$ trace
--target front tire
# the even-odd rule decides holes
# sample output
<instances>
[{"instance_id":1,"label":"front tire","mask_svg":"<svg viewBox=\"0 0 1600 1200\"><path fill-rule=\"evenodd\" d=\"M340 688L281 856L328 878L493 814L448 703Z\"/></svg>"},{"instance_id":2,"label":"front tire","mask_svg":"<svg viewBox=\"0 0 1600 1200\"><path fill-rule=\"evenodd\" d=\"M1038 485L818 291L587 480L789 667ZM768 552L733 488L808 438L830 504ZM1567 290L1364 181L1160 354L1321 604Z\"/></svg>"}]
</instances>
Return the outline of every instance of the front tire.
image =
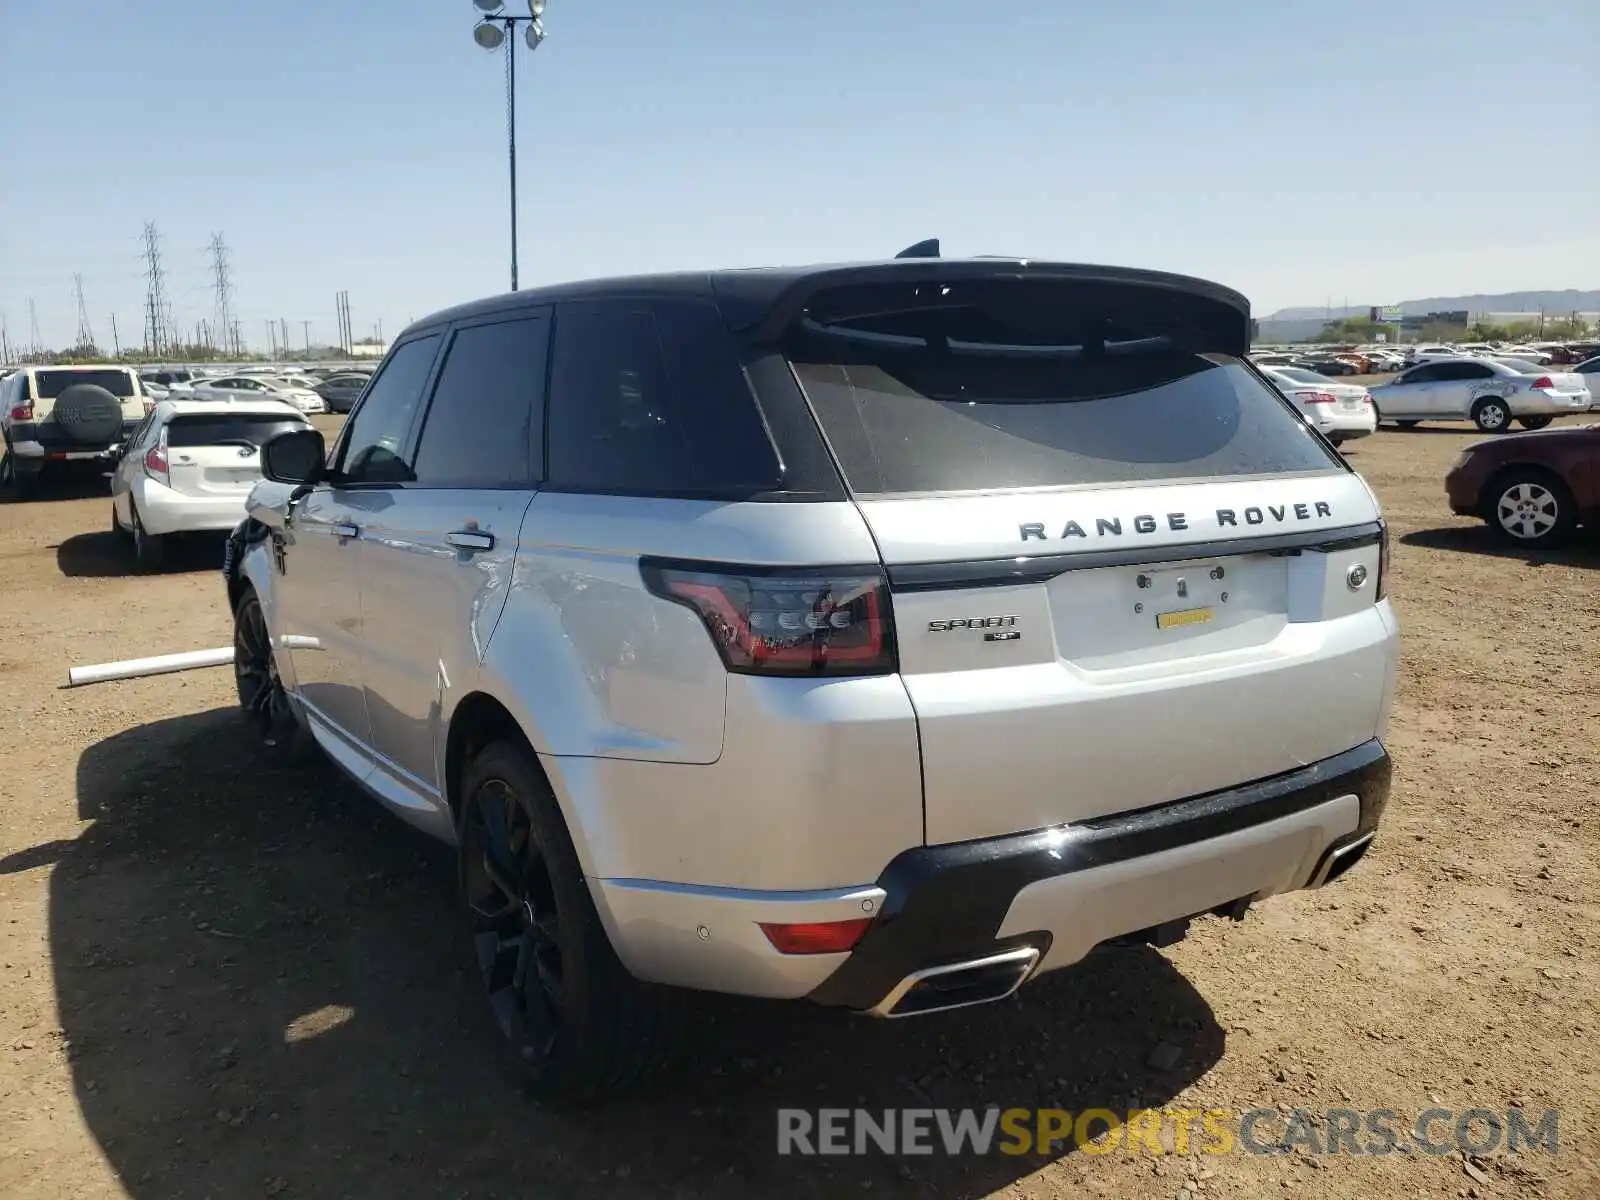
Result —
<instances>
[{"instance_id":1,"label":"front tire","mask_svg":"<svg viewBox=\"0 0 1600 1200\"><path fill-rule=\"evenodd\" d=\"M617 958L597 914L556 801L531 750L519 741L493 741L470 758L461 777L458 825L458 877L465 947L471 968L481 981L506 1066L527 1092L540 1100L582 1105L624 1091L661 1065L673 1050L677 994L636 980Z\"/></svg>"},{"instance_id":2,"label":"front tire","mask_svg":"<svg viewBox=\"0 0 1600 1200\"><path fill-rule=\"evenodd\" d=\"M1524 416L1517 419L1519 425L1528 430L1536 430L1544 428L1551 424L1553 417L1549 415L1541 415L1537 416Z\"/></svg>"},{"instance_id":3,"label":"front tire","mask_svg":"<svg viewBox=\"0 0 1600 1200\"><path fill-rule=\"evenodd\" d=\"M234 632L234 659L237 694L241 712L257 733L266 748L286 763L295 764L305 760L313 742L295 715L277 669L275 653L261 603L254 590L246 590L235 609Z\"/></svg>"},{"instance_id":4,"label":"front tire","mask_svg":"<svg viewBox=\"0 0 1600 1200\"><path fill-rule=\"evenodd\" d=\"M1511 471L1495 480L1487 490L1486 518L1501 536L1516 545L1538 549L1552 548L1560 544L1570 536L1577 523L1576 506L1569 490L1556 476L1527 467Z\"/></svg>"},{"instance_id":5,"label":"front tire","mask_svg":"<svg viewBox=\"0 0 1600 1200\"><path fill-rule=\"evenodd\" d=\"M1470 414L1472 421L1481 432L1493 434L1506 432L1510 427L1512 416L1509 406L1503 398L1490 396L1481 398L1473 404Z\"/></svg>"}]
</instances>

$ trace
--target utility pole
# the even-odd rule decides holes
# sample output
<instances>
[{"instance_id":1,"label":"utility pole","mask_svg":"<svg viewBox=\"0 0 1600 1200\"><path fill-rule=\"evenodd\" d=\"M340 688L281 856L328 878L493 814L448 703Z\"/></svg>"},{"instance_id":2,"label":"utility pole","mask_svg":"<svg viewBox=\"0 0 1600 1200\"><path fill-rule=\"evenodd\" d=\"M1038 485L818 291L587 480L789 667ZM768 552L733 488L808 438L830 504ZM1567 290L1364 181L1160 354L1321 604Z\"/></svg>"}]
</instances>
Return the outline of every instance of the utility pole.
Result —
<instances>
[{"instance_id":1,"label":"utility pole","mask_svg":"<svg viewBox=\"0 0 1600 1200\"><path fill-rule=\"evenodd\" d=\"M279 345L283 354L288 355L290 348L288 326L285 318L280 317L279 321L280 333Z\"/></svg>"},{"instance_id":2,"label":"utility pole","mask_svg":"<svg viewBox=\"0 0 1600 1200\"><path fill-rule=\"evenodd\" d=\"M234 319L231 326L231 352L236 359L244 356L244 346L241 329L241 320Z\"/></svg>"},{"instance_id":3,"label":"utility pole","mask_svg":"<svg viewBox=\"0 0 1600 1200\"><path fill-rule=\"evenodd\" d=\"M28 306L30 330L30 354L37 357L42 349L39 329L37 321L36 304L34 298L30 296L27 302Z\"/></svg>"},{"instance_id":4,"label":"utility pole","mask_svg":"<svg viewBox=\"0 0 1600 1200\"><path fill-rule=\"evenodd\" d=\"M121 355L116 316L114 312L111 316L111 326L113 335L114 351L114 357L119 358Z\"/></svg>"},{"instance_id":5,"label":"utility pole","mask_svg":"<svg viewBox=\"0 0 1600 1200\"><path fill-rule=\"evenodd\" d=\"M81 274L74 274L74 291L76 303L78 324L77 333L77 345L80 349L93 347L95 343L87 312L83 286L83 278Z\"/></svg>"},{"instance_id":6,"label":"utility pole","mask_svg":"<svg viewBox=\"0 0 1600 1200\"><path fill-rule=\"evenodd\" d=\"M308 320L302 320L305 351L309 357L311 347L311 343L309 331L311 322Z\"/></svg>"},{"instance_id":7,"label":"utility pole","mask_svg":"<svg viewBox=\"0 0 1600 1200\"><path fill-rule=\"evenodd\" d=\"M270 357L275 360L277 356L276 331L273 321L270 319L266 319L265 323L269 337L269 345Z\"/></svg>"},{"instance_id":8,"label":"utility pole","mask_svg":"<svg viewBox=\"0 0 1600 1200\"><path fill-rule=\"evenodd\" d=\"M147 294L146 311L147 328L146 339L147 348L153 356L160 357L165 343L169 303L166 296L165 273L160 260L159 235L154 221L147 221L144 227L143 238L145 247Z\"/></svg>"},{"instance_id":9,"label":"utility pole","mask_svg":"<svg viewBox=\"0 0 1600 1200\"><path fill-rule=\"evenodd\" d=\"M0 314L0 363L10 363L12 359L8 330L8 320L4 314Z\"/></svg>"}]
</instances>

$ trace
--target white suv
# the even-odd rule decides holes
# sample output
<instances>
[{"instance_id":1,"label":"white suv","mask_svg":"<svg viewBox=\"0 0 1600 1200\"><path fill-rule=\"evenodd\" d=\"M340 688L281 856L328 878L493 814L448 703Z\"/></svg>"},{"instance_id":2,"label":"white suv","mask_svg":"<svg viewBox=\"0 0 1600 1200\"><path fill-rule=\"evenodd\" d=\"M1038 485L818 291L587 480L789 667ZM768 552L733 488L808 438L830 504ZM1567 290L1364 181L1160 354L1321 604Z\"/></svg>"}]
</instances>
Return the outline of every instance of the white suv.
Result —
<instances>
[{"instance_id":1,"label":"white suv","mask_svg":"<svg viewBox=\"0 0 1600 1200\"><path fill-rule=\"evenodd\" d=\"M76 464L108 461L127 434L147 415L148 403L138 376L131 368L109 365L24 366L0 381L0 431L3 435L5 456L0 468L0 481L25 492L40 482L47 471Z\"/></svg>"},{"instance_id":2,"label":"white suv","mask_svg":"<svg viewBox=\"0 0 1600 1200\"><path fill-rule=\"evenodd\" d=\"M313 742L393 812L458 847L463 937L514 1071L544 1096L590 1097L629 1082L656 1058L679 987L800 999L896 1018L991 1001L1113 939L1169 942L1205 913L1239 918L1260 898L1333 880L1368 849L1389 791L1383 734L1393 693L1398 631L1384 592L1386 536L1373 493L1246 361L1248 303L1217 284L1150 272L1032 262L933 258L829 268L734 271L571 284L495 298L426 317L399 337L331 450L314 430L275 438L226 564L241 702L276 748Z\"/></svg>"}]
</instances>

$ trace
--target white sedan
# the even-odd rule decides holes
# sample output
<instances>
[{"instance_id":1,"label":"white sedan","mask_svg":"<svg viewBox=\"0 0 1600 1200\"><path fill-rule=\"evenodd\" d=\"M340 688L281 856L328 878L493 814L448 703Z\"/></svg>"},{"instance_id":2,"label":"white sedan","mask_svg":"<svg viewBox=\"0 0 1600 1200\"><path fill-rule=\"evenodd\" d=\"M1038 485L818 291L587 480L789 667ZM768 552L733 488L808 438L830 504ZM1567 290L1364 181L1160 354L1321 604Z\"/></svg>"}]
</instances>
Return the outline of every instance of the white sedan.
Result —
<instances>
[{"instance_id":1,"label":"white sedan","mask_svg":"<svg viewBox=\"0 0 1600 1200\"><path fill-rule=\"evenodd\" d=\"M284 400L293 405L303 413L321 413L327 411L326 403L315 391L274 376L241 374L214 378L196 379L192 385L192 394L197 398L224 400L233 399L257 399L276 398Z\"/></svg>"},{"instance_id":2,"label":"white sedan","mask_svg":"<svg viewBox=\"0 0 1600 1200\"><path fill-rule=\"evenodd\" d=\"M1381 421L1412 427L1425 420L1471 420L1481 432L1492 433L1506 432L1514 419L1527 430L1547 426L1556 415L1588 411L1592 398L1583 374L1552 372L1525 362L1478 357L1427 361L1370 390Z\"/></svg>"},{"instance_id":3,"label":"white sedan","mask_svg":"<svg viewBox=\"0 0 1600 1200\"><path fill-rule=\"evenodd\" d=\"M166 537L181 533L230 531L244 518L246 496L261 477L259 448L278 433L310 427L303 414L282 400L207 400L186 398L161 400L127 439L111 477L112 530L132 538L140 568L155 569L163 559Z\"/></svg>"},{"instance_id":4,"label":"white sedan","mask_svg":"<svg viewBox=\"0 0 1600 1200\"><path fill-rule=\"evenodd\" d=\"M1293 367L1263 367L1262 371L1306 416L1309 422L1334 444L1370 435L1376 428L1376 416L1369 390L1361 385L1337 383L1311 370Z\"/></svg>"}]
</instances>

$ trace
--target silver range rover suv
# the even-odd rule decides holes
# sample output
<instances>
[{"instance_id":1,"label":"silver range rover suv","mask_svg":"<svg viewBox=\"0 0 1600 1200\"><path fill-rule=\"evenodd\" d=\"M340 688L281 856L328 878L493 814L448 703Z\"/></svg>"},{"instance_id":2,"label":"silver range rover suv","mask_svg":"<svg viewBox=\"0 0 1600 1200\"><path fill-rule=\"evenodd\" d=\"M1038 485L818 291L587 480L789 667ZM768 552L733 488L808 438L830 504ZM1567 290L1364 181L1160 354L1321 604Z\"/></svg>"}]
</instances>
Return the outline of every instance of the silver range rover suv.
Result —
<instances>
[{"instance_id":1,"label":"silver range rover suv","mask_svg":"<svg viewBox=\"0 0 1600 1200\"><path fill-rule=\"evenodd\" d=\"M330 449L309 429L277 437L227 558L241 704L281 751L313 743L385 806L457 848L463 938L512 1068L538 1096L589 1099L628 1084L656 1061L687 989L800 999L893 1018L992 1001L1112 940L1170 941L1205 913L1240 918L1255 900L1332 881L1367 851L1388 795L1390 764L1381 742L1393 694L1398 629L1385 593L1387 537L1373 492L1247 361L1248 302L1216 284L1161 273L1030 261L923 257L857 265L640 277L549 287L465 305L419 321L399 337Z\"/></svg>"}]
</instances>

